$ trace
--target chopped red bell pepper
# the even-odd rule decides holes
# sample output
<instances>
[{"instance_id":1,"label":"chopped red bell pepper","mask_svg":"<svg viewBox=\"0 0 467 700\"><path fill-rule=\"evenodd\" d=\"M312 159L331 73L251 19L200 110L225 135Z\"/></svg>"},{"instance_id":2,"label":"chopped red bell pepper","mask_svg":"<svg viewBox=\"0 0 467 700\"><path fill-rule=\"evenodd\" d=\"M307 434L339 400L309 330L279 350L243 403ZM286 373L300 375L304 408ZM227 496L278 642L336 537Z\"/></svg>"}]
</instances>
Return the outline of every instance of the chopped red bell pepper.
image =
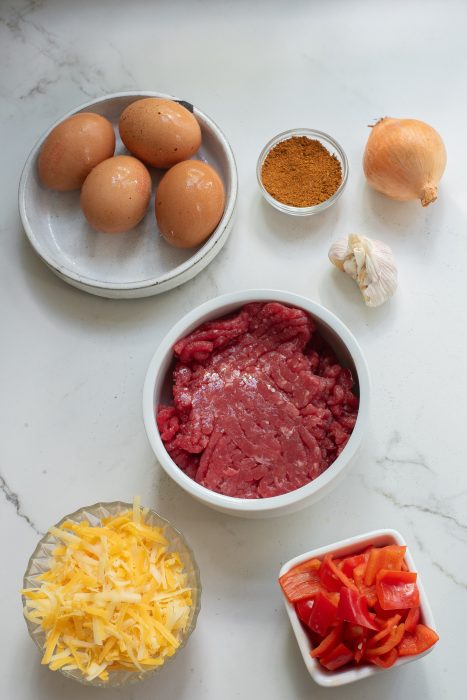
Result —
<instances>
[{"instance_id":1,"label":"chopped red bell pepper","mask_svg":"<svg viewBox=\"0 0 467 700\"><path fill-rule=\"evenodd\" d=\"M370 645L366 648L365 657L369 659L386 654L392 649L396 647L402 639L404 634L405 628L404 623L402 623L397 626L392 628L386 640L380 646L373 646L373 638Z\"/></svg>"},{"instance_id":2,"label":"chopped red bell pepper","mask_svg":"<svg viewBox=\"0 0 467 700\"><path fill-rule=\"evenodd\" d=\"M438 635L420 622L419 594L416 573L408 571L404 557L407 548L391 545L383 548L371 548L351 556L338 559L329 554L322 561L315 559L299 565L280 577L279 581L284 593L290 602L294 603L298 618L309 628L310 638L315 646L310 653L311 657L318 659L326 669L333 671L351 662L356 666L363 661L372 663L381 668L390 668L400 656L416 655L428 649L439 640Z\"/></svg>"},{"instance_id":3,"label":"chopped red bell pepper","mask_svg":"<svg viewBox=\"0 0 467 700\"><path fill-rule=\"evenodd\" d=\"M337 612L338 608L323 592L319 592L315 598L307 624L311 630L324 637L329 629L337 620Z\"/></svg>"},{"instance_id":4,"label":"chopped red bell pepper","mask_svg":"<svg viewBox=\"0 0 467 700\"><path fill-rule=\"evenodd\" d=\"M349 623L348 622L344 624L343 637L344 641L348 641L353 642L362 638L364 634L365 628L361 625Z\"/></svg>"},{"instance_id":5,"label":"chopped red bell pepper","mask_svg":"<svg viewBox=\"0 0 467 700\"><path fill-rule=\"evenodd\" d=\"M294 567L279 578L279 583L288 600L293 603L305 599L314 597L321 589L321 584L319 574L319 570L321 564L320 560L314 559Z\"/></svg>"},{"instance_id":6,"label":"chopped red bell pepper","mask_svg":"<svg viewBox=\"0 0 467 700\"><path fill-rule=\"evenodd\" d=\"M416 655L421 653L432 647L439 639L439 637L434 630L422 624L417 624L413 633L408 633L406 632L398 646L398 652L399 656L403 656Z\"/></svg>"},{"instance_id":7,"label":"chopped red bell pepper","mask_svg":"<svg viewBox=\"0 0 467 700\"><path fill-rule=\"evenodd\" d=\"M353 581L346 576L344 572L340 569L332 559L332 555L326 555L320 569L320 580L323 586L329 591L338 592L343 585L356 591L357 589Z\"/></svg>"},{"instance_id":8,"label":"chopped red bell pepper","mask_svg":"<svg viewBox=\"0 0 467 700\"><path fill-rule=\"evenodd\" d=\"M363 658L366 651L367 646L368 642L368 630L365 630L364 634L361 640L357 642L356 647L354 653L354 658L356 663L359 664Z\"/></svg>"},{"instance_id":9,"label":"chopped red bell pepper","mask_svg":"<svg viewBox=\"0 0 467 700\"><path fill-rule=\"evenodd\" d=\"M406 546L388 545L389 546L378 548L373 548L370 552L364 577L364 584L369 585L374 584L377 573L382 569L397 571L401 571L406 550Z\"/></svg>"},{"instance_id":10,"label":"chopped red bell pepper","mask_svg":"<svg viewBox=\"0 0 467 700\"><path fill-rule=\"evenodd\" d=\"M353 576L354 569L358 566L366 563L366 558L365 554L359 554L349 557L345 558L342 562L341 570L342 570L344 574L350 578Z\"/></svg>"},{"instance_id":11,"label":"chopped red bell pepper","mask_svg":"<svg viewBox=\"0 0 467 700\"><path fill-rule=\"evenodd\" d=\"M379 630L369 612L366 598L355 591L343 586L340 591L340 598L337 613L339 619L374 630Z\"/></svg>"},{"instance_id":12,"label":"chopped red bell pepper","mask_svg":"<svg viewBox=\"0 0 467 700\"><path fill-rule=\"evenodd\" d=\"M354 658L356 663L360 662L366 649L367 639L370 630L360 625L357 625L346 622L344 624L343 639L354 652Z\"/></svg>"},{"instance_id":13,"label":"chopped red bell pepper","mask_svg":"<svg viewBox=\"0 0 467 700\"><path fill-rule=\"evenodd\" d=\"M324 637L329 629L337 620L337 603L333 602L327 595L321 591L312 599L296 602L296 608L297 614L301 621L317 634Z\"/></svg>"},{"instance_id":14,"label":"chopped red bell pepper","mask_svg":"<svg viewBox=\"0 0 467 700\"><path fill-rule=\"evenodd\" d=\"M354 568L353 574L353 578L358 589L360 593L366 596L369 607L373 607L377 602L376 588L375 584L367 585L364 582L364 576L367 564L365 559L365 562L361 564ZM364 556L366 557L366 553Z\"/></svg>"},{"instance_id":15,"label":"chopped red bell pepper","mask_svg":"<svg viewBox=\"0 0 467 700\"><path fill-rule=\"evenodd\" d=\"M404 622L407 615L409 610L410 609L402 609L384 610L380 605L378 599L377 599L373 607L376 614L376 619L378 623L383 627L389 619L398 613L401 617ZM375 588L376 591L376 585Z\"/></svg>"},{"instance_id":16,"label":"chopped red bell pepper","mask_svg":"<svg viewBox=\"0 0 467 700\"><path fill-rule=\"evenodd\" d=\"M332 629L326 637L321 641L319 645L312 649L310 653L311 657L316 658L320 658L328 653L341 642L342 636L343 624L341 623Z\"/></svg>"},{"instance_id":17,"label":"chopped red bell pepper","mask_svg":"<svg viewBox=\"0 0 467 700\"><path fill-rule=\"evenodd\" d=\"M377 573L376 580L376 590L379 604L383 610L390 610L410 608L418 606L419 602L419 594L416 582L417 576L416 572L407 572L382 569Z\"/></svg>"},{"instance_id":18,"label":"chopped red bell pepper","mask_svg":"<svg viewBox=\"0 0 467 700\"><path fill-rule=\"evenodd\" d=\"M387 669L393 666L398 657L398 653L395 647L385 654L372 658L371 657L371 662L378 666L382 668Z\"/></svg>"},{"instance_id":19,"label":"chopped red bell pepper","mask_svg":"<svg viewBox=\"0 0 467 700\"><path fill-rule=\"evenodd\" d=\"M353 653L347 646L341 643L336 647L327 655L320 658L320 663L326 668L331 671L333 671L341 667L353 659Z\"/></svg>"},{"instance_id":20,"label":"chopped red bell pepper","mask_svg":"<svg viewBox=\"0 0 467 700\"><path fill-rule=\"evenodd\" d=\"M298 601L295 605L295 609L300 620L306 625L308 625L308 621L314 604L314 599L307 599Z\"/></svg>"},{"instance_id":21,"label":"chopped red bell pepper","mask_svg":"<svg viewBox=\"0 0 467 700\"><path fill-rule=\"evenodd\" d=\"M335 592L339 592L342 586L342 582L340 580L335 574L331 568L329 564L329 560L325 559L321 566L319 574L320 580L323 587L329 591Z\"/></svg>"},{"instance_id":22,"label":"chopped red bell pepper","mask_svg":"<svg viewBox=\"0 0 467 700\"><path fill-rule=\"evenodd\" d=\"M407 617L405 621L405 628L406 632L413 632L419 622L420 616L420 606L410 608Z\"/></svg>"},{"instance_id":23,"label":"chopped red bell pepper","mask_svg":"<svg viewBox=\"0 0 467 700\"><path fill-rule=\"evenodd\" d=\"M358 588L362 585L364 585L364 574L367 566L365 562L363 562L355 567L353 571L353 577L354 581Z\"/></svg>"},{"instance_id":24,"label":"chopped red bell pepper","mask_svg":"<svg viewBox=\"0 0 467 700\"><path fill-rule=\"evenodd\" d=\"M401 619L400 614L395 614L389 620L384 621L383 625L381 629L377 634L372 637L371 641L373 645L378 642L379 642L389 635L392 629L398 625Z\"/></svg>"}]
</instances>

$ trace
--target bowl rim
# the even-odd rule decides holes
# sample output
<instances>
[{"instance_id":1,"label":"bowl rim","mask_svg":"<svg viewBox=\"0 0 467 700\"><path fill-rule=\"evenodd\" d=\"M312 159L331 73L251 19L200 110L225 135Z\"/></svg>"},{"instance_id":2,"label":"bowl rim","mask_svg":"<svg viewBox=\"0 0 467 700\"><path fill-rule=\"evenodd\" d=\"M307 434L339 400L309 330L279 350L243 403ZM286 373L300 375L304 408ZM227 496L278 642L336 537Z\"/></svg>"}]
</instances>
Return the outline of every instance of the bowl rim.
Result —
<instances>
[{"instance_id":1,"label":"bowl rim","mask_svg":"<svg viewBox=\"0 0 467 700\"><path fill-rule=\"evenodd\" d=\"M156 97L176 101L181 99L168 94L152 91L122 91L108 94L86 102L70 110L55 121L37 140L28 155L21 173L18 190L18 207L23 228L30 243L37 254L53 271L61 277L97 290L121 291L144 290L170 283L187 274L190 269L200 264L212 251L217 245L222 243L226 231L230 233L230 226L235 210L238 192L238 176L236 162L231 146L222 130L208 115L193 105L194 114L201 122L212 130L221 146L228 163L228 169L231 179L231 192L226 202L224 212L215 230L201 247L184 262L158 277L130 282L107 282L89 277L64 267L54 256L50 255L39 238L37 238L29 221L26 203L26 184L35 159L44 141L54 128L66 119L85 110L114 99L134 97L135 100L147 97Z\"/></svg>"},{"instance_id":2,"label":"bowl rim","mask_svg":"<svg viewBox=\"0 0 467 700\"><path fill-rule=\"evenodd\" d=\"M174 654L166 659L161 666L150 668L143 672L135 673L126 681L122 683L114 683L97 680L89 681L84 677L77 677L59 667L58 671L63 675L83 685L108 688L120 687L143 680L166 667L168 663L172 662L180 650L185 646L196 627L197 621L201 608L202 585L199 568L193 550L187 541L185 535L167 519L151 508L141 505L141 509L145 509L160 522L163 527L168 526L172 534L180 539L187 553L193 569L197 594L196 603L193 607L193 614L188 628ZM134 504L123 501L118 500L114 501L101 501L81 507L69 514L64 516L55 524L49 527L39 540L28 561L22 581L23 589L32 588L28 579L35 575L29 572L36 559L40 557L41 547L52 544L55 539L58 545L60 541L50 533L50 528L57 528L66 521L70 520L79 521L84 513L101 508L108 509L114 508L121 511L132 510ZM41 653L45 651L39 640L33 633L39 627L25 617L24 612L26 601L25 596L21 594L23 610L23 615L29 635Z\"/></svg>"},{"instance_id":3,"label":"bowl rim","mask_svg":"<svg viewBox=\"0 0 467 700\"><path fill-rule=\"evenodd\" d=\"M282 212L297 216L306 216L316 214L322 212L338 200L342 193L348 180L349 170L349 162L345 152L341 145L330 135L322 131L306 127L297 127L282 132L271 138L262 149L258 158L256 168L256 175L259 186L264 197L270 204ZM269 153L277 144L295 136L305 136L314 137L319 140L324 141L336 151L338 152L342 166L342 181L335 193L330 197L321 203L307 207L298 207L286 204L274 198L268 191L263 184L261 174L263 165L266 158Z\"/></svg>"},{"instance_id":4,"label":"bowl rim","mask_svg":"<svg viewBox=\"0 0 467 700\"><path fill-rule=\"evenodd\" d=\"M210 300L191 310L173 326L160 342L151 360L147 371L143 389L143 416L146 432L152 448L159 462L170 477L192 496L213 507L233 511L239 514L246 513L275 513L307 499L317 492L325 489L331 481L338 478L352 460L359 448L369 420L369 406L370 380L367 365L361 349L356 339L342 321L330 311L318 303L295 293L271 289L250 289L226 294ZM154 416L154 389L160 374L160 368L169 354L173 353L173 346L175 342L199 325L201 317L219 310L218 318L226 313L221 307L230 306L234 307L255 301L276 301L301 308L327 325L340 337L353 359L358 377L360 389L360 403L355 426L348 442L341 454L319 477L305 485L286 494L260 499L237 498L217 493L202 486L186 475L169 456L161 439Z\"/></svg>"},{"instance_id":5,"label":"bowl rim","mask_svg":"<svg viewBox=\"0 0 467 700\"><path fill-rule=\"evenodd\" d=\"M393 544L401 546L407 546L405 557L409 570L417 572L417 584L420 596L420 606L421 616L425 624L433 629L437 629L428 598L425 591L420 575L406 541L397 530L390 528L382 528L357 535L323 546L314 549L294 557L283 564L278 574L278 578L286 573L295 566L313 558L322 559L327 553L332 553L338 556L348 556L361 551L365 547L376 543L378 547ZM319 662L310 656L311 644L297 615L294 606L288 600L281 588L281 595L299 648L308 671L316 683L324 687L336 687L367 678L420 659L433 651L435 645L420 654L413 656L399 657L392 667L386 669L371 665L328 672L320 666Z\"/></svg>"}]
</instances>

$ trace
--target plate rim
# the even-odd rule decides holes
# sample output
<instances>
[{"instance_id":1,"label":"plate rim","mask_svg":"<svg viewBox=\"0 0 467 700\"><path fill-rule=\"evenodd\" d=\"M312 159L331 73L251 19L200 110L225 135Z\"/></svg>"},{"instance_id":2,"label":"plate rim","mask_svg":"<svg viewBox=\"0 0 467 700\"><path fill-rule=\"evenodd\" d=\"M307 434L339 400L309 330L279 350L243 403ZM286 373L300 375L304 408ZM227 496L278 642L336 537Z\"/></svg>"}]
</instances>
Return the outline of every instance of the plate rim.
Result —
<instances>
[{"instance_id":1,"label":"plate rim","mask_svg":"<svg viewBox=\"0 0 467 700\"><path fill-rule=\"evenodd\" d=\"M232 148L224 133L214 121L200 109L193 105L194 113L202 118L219 138L228 162L229 169L232 175L231 193L218 228L217 236L211 239L184 262L160 276L140 281L128 282L105 282L89 278L66 268L44 250L29 221L25 201L26 181L30 173L34 159L43 142L55 127L67 118L86 109L116 98L132 97L136 98L153 97L174 100L180 99L161 92L144 91L127 91L111 93L86 102L70 110L55 121L35 142L27 157L20 176L18 191L18 205L21 222L27 237L34 250L47 266L62 279L81 288L86 287L86 291L106 291L123 294L128 293L134 296L134 292L143 291L146 296L151 288L155 290L166 285L171 289L183 283L183 276L192 271L193 267L200 266L199 273L213 258L222 248L230 233L232 220L236 206L238 190L238 175L236 163ZM215 250L214 254L208 261L204 260ZM194 277L197 272L189 277Z\"/></svg>"}]
</instances>

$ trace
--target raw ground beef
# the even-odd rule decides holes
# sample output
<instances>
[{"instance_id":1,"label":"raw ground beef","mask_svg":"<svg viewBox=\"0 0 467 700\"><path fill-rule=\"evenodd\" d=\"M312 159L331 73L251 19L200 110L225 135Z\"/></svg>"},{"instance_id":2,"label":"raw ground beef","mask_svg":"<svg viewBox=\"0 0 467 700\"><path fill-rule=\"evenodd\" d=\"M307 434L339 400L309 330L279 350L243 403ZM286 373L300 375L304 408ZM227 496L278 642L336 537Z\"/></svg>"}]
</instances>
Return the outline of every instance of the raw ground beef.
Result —
<instances>
[{"instance_id":1,"label":"raw ground beef","mask_svg":"<svg viewBox=\"0 0 467 700\"><path fill-rule=\"evenodd\" d=\"M279 495L297 489L314 479L330 466L344 448L354 427L358 410L358 399L352 391L353 381L350 370L342 368L320 336L311 317L302 310L274 302L246 304L237 314L206 323L173 346L178 361L173 372L173 406L159 406L157 412L157 424L168 453L180 468L193 479L209 489L229 496L245 498L261 498Z\"/></svg>"}]
</instances>

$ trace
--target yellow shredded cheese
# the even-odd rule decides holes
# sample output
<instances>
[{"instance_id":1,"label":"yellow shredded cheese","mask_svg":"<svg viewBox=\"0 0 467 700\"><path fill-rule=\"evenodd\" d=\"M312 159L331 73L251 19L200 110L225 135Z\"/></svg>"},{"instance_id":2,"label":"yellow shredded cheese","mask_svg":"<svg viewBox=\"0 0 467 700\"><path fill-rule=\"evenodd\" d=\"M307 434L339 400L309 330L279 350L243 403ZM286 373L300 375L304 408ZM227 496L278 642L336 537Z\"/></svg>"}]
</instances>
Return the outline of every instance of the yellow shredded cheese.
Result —
<instances>
[{"instance_id":1,"label":"yellow shredded cheese","mask_svg":"<svg viewBox=\"0 0 467 700\"><path fill-rule=\"evenodd\" d=\"M146 524L147 510L141 508L139 500L135 498L132 509L117 516L105 518L99 526L93 526L87 521L78 522L66 521L60 527L49 530L61 543L53 550L50 569L39 576L41 586L22 590L26 602L24 613L29 620L42 627L47 635L42 662L54 670L79 670L89 682L97 677L104 681L108 680L109 672L121 669L140 672L160 665L177 650L186 628L192 603L192 593L178 553L168 551L168 544L161 529Z\"/></svg>"}]
</instances>

